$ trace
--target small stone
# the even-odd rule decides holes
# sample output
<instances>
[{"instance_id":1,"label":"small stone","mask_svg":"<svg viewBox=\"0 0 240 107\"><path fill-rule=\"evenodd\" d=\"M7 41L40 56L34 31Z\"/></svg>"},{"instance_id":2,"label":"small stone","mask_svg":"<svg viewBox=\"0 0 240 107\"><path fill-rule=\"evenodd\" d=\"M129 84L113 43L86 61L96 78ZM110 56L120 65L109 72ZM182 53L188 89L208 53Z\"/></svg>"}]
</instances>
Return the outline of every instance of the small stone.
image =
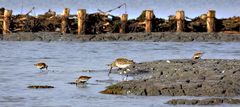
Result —
<instances>
[{"instance_id":1,"label":"small stone","mask_svg":"<svg viewBox=\"0 0 240 107\"><path fill-rule=\"evenodd\" d=\"M42 85L31 85L26 88L29 88L37 89L44 88L54 88L54 86Z\"/></svg>"},{"instance_id":2,"label":"small stone","mask_svg":"<svg viewBox=\"0 0 240 107\"><path fill-rule=\"evenodd\" d=\"M190 83L190 80L186 80L187 83Z\"/></svg>"},{"instance_id":3,"label":"small stone","mask_svg":"<svg viewBox=\"0 0 240 107\"><path fill-rule=\"evenodd\" d=\"M172 63L168 60L165 62L170 63Z\"/></svg>"}]
</instances>

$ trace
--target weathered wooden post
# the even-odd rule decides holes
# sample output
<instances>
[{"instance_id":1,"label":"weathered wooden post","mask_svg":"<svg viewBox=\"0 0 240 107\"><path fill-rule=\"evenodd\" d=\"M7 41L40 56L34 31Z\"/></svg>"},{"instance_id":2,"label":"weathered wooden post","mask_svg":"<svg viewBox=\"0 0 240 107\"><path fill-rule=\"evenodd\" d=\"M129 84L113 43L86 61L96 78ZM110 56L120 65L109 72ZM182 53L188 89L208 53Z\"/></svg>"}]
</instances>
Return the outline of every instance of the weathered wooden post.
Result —
<instances>
[{"instance_id":1,"label":"weathered wooden post","mask_svg":"<svg viewBox=\"0 0 240 107\"><path fill-rule=\"evenodd\" d=\"M61 33L65 34L67 30L68 24L68 18L70 13L70 9L69 8L65 8L63 11L62 17L61 28Z\"/></svg>"},{"instance_id":2,"label":"weathered wooden post","mask_svg":"<svg viewBox=\"0 0 240 107\"><path fill-rule=\"evenodd\" d=\"M176 11L176 18L177 26L177 30L175 31L179 32L183 32L185 30L184 26L185 28L185 14L183 10L178 10L180 11Z\"/></svg>"},{"instance_id":3,"label":"weathered wooden post","mask_svg":"<svg viewBox=\"0 0 240 107\"><path fill-rule=\"evenodd\" d=\"M79 9L77 13L78 15L78 34L85 34L85 27L86 13L86 9Z\"/></svg>"},{"instance_id":4,"label":"weathered wooden post","mask_svg":"<svg viewBox=\"0 0 240 107\"><path fill-rule=\"evenodd\" d=\"M215 32L215 10L209 10L207 14L207 32Z\"/></svg>"},{"instance_id":5,"label":"weathered wooden post","mask_svg":"<svg viewBox=\"0 0 240 107\"><path fill-rule=\"evenodd\" d=\"M145 17L145 32L151 32L152 30L152 22L153 14L153 10L146 10Z\"/></svg>"},{"instance_id":6,"label":"weathered wooden post","mask_svg":"<svg viewBox=\"0 0 240 107\"><path fill-rule=\"evenodd\" d=\"M126 33L127 26L125 25L127 25L128 15L129 14L122 14L121 18L121 22L120 33Z\"/></svg>"},{"instance_id":7,"label":"weathered wooden post","mask_svg":"<svg viewBox=\"0 0 240 107\"><path fill-rule=\"evenodd\" d=\"M4 14L3 25L3 34L7 34L10 33L9 27L10 25L10 18L12 14L12 10L4 10Z\"/></svg>"}]
</instances>

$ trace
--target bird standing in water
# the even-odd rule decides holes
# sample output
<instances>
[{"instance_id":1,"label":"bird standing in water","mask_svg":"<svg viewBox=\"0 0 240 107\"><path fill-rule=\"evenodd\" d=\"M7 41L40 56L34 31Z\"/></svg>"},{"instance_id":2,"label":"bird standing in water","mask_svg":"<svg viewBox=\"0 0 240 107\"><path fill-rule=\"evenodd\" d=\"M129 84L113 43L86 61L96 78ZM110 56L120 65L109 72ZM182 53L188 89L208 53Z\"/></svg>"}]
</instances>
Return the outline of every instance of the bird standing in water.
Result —
<instances>
[{"instance_id":1,"label":"bird standing in water","mask_svg":"<svg viewBox=\"0 0 240 107\"><path fill-rule=\"evenodd\" d=\"M33 65L36 66L34 67L41 69L41 70L45 69L48 70L48 65L45 63L38 63Z\"/></svg>"},{"instance_id":2,"label":"bird standing in water","mask_svg":"<svg viewBox=\"0 0 240 107\"><path fill-rule=\"evenodd\" d=\"M201 59L201 58L203 54L203 52L197 52L193 55L192 59Z\"/></svg>"},{"instance_id":3,"label":"bird standing in water","mask_svg":"<svg viewBox=\"0 0 240 107\"><path fill-rule=\"evenodd\" d=\"M84 84L91 78L93 77L87 76L81 76L74 82L77 84Z\"/></svg>"},{"instance_id":4,"label":"bird standing in water","mask_svg":"<svg viewBox=\"0 0 240 107\"><path fill-rule=\"evenodd\" d=\"M108 75L109 76L113 67L117 67L121 69L125 68L133 64L134 64L136 63L132 60L131 60L124 58L118 58L110 64L107 66L110 66L110 69Z\"/></svg>"}]
</instances>

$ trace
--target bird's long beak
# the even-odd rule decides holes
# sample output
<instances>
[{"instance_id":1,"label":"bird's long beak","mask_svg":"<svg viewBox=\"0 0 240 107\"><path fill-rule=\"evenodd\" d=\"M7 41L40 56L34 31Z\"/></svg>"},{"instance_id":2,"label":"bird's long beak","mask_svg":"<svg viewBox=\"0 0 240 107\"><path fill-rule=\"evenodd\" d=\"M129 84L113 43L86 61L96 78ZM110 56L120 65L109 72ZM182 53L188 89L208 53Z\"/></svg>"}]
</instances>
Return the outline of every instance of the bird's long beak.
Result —
<instances>
[{"instance_id":1,"label":"bird's long beak","mask_svg":"<svg viewBox=\"0 0 240 107\"><path fill-rule=\"evenodd\" d=\"M109 71L108 75L109 77L112 70L112 66L111 65Z\"/></svg>"}]
</instances>

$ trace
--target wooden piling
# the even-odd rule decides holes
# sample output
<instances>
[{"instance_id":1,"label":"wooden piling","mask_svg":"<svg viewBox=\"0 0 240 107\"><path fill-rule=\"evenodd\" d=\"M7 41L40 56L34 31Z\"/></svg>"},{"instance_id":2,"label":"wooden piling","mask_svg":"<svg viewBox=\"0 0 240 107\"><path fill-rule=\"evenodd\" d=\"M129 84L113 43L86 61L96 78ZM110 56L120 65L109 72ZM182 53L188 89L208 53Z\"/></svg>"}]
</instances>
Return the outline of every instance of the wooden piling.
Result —
<instances>
[{"instance_id":1,"label":"wooden piling","mask_svg":"<svg viewBox=\"0 0 240 107\"><path fill-rule=\"evenodd\" d=\"M179 32L183 32L185 30L184 26L185 28L185 14L183 10L178 10L180 11L176 11L176 18L177 26L177 30L175 31Z\"/></svg>"},{"instance_id":2,"label":"wooden piling","mask_svg":"<svg viewBox=\"0 0 240 107\"><path fill-rule=\"evenodd\" d=\"M127 26L128 14L122 14L121 18L121 22L120 33L126 33Z\"/></svg>"},{"instance_id":3,"label":"wooden piling","mask_svg":"<svg viewBox=\"0 0 240 107\"><path fill-rule=\"evenodd\" d=\"M70 13L70 9L69 8L65 8L63 11L62 17L61 28L61 33L64 34L67 32L68 22L68 18Z\"/></svg>"},{"instance_id":4,"label":"wooden piling","mask_svg":"<svg viewBox=\"0 0 240 107\"><path fill-rule=\"evenodd\" d=\"M10 19L12 14L12 10L4 10L4 14L3 27L3 34L7 34L10 33L9 27L10 25Z\"/></svg>"},{"instance_id":5,"label":"wooden piling","mask_svg":"<svg viewBox=\"0 0 240 107\"><path fill-rule=\"evenodd\" d=\"M151 32L152 30L152 22L153 14L153 10L146 10L145 17L145 32Z\"/></svg>"},{"instance_id":6,"label":"wooden piling","mask_svg":"<svg viewBox=\"0 0 240 107\"><path fill-rule=\"evenodd\" d=\"M207 14L207 32L215 32L215 10L209 10Z\"/></svg>"},{"instance_id":7,"label":"wooden piling","mask_svg":"<svg viewBox=\"0 0 240 107\"><path fill-rule=\"evenodd\" d=\"M86 13L86 9L79 9L77 13L78 15L78 34L85 34L85 27Z\"/></svg>"}]
</instances>

